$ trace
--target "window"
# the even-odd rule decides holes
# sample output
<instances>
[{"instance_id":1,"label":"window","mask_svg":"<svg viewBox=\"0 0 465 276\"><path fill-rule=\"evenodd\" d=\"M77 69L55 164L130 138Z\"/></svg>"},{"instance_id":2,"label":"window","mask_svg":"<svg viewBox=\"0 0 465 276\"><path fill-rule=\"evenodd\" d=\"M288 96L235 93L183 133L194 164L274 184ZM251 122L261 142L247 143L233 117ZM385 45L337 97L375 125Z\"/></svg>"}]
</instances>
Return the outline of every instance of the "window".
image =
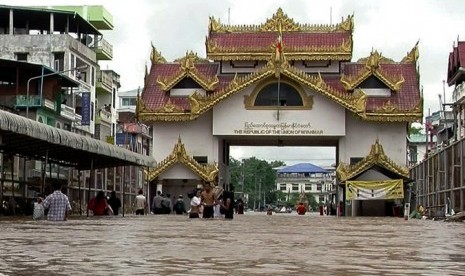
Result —
<instances>
[{"instance_id":1,"label":"window","mask_svg":"<svg viewBox=\"0 0 465 276\"><path fill-rule=\"evenodd\" d=\"M193 156L193 159L199 163L200 164L207 164L208 162L208 157L206 156Z\"/></svg>"},{"instance_id":2,"label":"window","mask_svg":"<svg viewBox=\"0 0 465 276\"><path fill-rule=\"evenodd\" d=\"M317 184L317 191L322 191L322 184Z\"/></svg>"},{"instance_id":3,"label":"window","mask_svg":"<svg viewBox=\"0 0 465 276\"><path fill-rule=\"evenodd\" d=\"M255 100L254 106L277 106L279 101L279 106L303 106L303 101L298 91L292 86L286 83L280 83L279 88L279 94L278 91L278 82L272 83L265 86L258 94Z\"/></svg>"},{"instance_id":4,"label":"window","mask_svg":"<svg viewBox=\"0 0 465 276\"><path fill-rule=\"evenodd\" d=\"M312 189L312 185L310 184L305 184L305 191L311 191Z\"/></svg>"},{"instance_id":5,"label":"window","mask_svg":"<svg viewBox=\"0 0 465 276\"><path fill-rule=\"evenodd\" d=\"M54 68L56 71L60 71L64 70L64 52L55 52L54 55Z\"/></svg>"},{"instance_id":6,"label":"window","mask_svg":"<svg viewBox=\"0 0 465 276\"><path fill-rule=\"evenodd\" d=\"M280 191L286 191L286 184L280 184Z\"/></svg>"},{"instance_id":7,"label":"window","mask_svg":"<svg viewBox=\"0 0 465 276\"><path fill-rule=\"evenodd\" d=\"M292 191L299 191L299 185L297 184L292 184Z\"/></svg>"},{"instance_id":8,"label":"window","mask_svg":"<svg viewBox=\"0 0 465 276\"><path fill-rule=\"evenodd\" d=\"M132 97L130 98L122 98L122 106L135 106L136 104L136 98Z\"/></svg>"},{"instance_id":9,"label":"window","mask_svg":"<svg viewBox=\"0 0 465 276\"><path fill-rule=\"evenodd\" d=\"M354 165L364 159L361 157L351 157L350 160L350 165Z\"/></svg>"},{"instance_id":10,"label":"window","mask_svg":"<svg viewBox=\"0 0 465 276\"><path fill-rule=\"evenodd\" d=\"M16 60L21 61L27 61L28 55L28 53L17 53L15 54L16 56Z\"/></svg>"}]
</instances>

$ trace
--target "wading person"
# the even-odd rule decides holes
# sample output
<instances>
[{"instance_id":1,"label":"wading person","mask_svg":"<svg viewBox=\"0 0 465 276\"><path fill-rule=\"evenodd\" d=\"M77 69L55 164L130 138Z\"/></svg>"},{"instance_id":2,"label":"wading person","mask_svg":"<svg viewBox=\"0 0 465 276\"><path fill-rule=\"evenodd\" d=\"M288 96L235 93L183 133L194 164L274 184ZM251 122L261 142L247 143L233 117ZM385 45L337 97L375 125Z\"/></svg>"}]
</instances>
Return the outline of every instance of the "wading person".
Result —
<instances>
[{"instance_id":1,"label":"wading person","mask_svg":"<svg viewBox=\"0 0 465 276\"><path fill-rule=\"evenodd\" d=\"M110 199L109 197L108 203L111 207L113 211L113 215L115 215L115 216L119 214L119 209L121 206L121 202L119 198L117 196L116 198L116 193L117 192L113 191L111 193Z\"/></svg>"},{"instance_id":2,"label":"wading person","mask_svg":"<svg viewBox=\"0 0 465 276\"><path fill-rule=\"evenodd\" d=\"M173 211L178 215L181 215L186 213L185 203L184 202L183 197L184 196L180 195L179 196L175 203L173 207Z\"/></svg>"},{"instance_id":3,"label":"wading person","mask_svg":"<svg viewBox=\"0 0 465 276\"><path fill-rule=\"evenodd\" d=\"M101 216L106 215L113 214L113 211L109 204L108 204L107 200L103 191L99 191L96 196L96 197L90 200L89 205L89 210L93 211L94 216Z\"/></svg>"},{"instance_id":4,"label":"wading person","mask_svg":"<svg viewBox=\"0 0 465 276\"><path fill-rule=\"evenodd\" d=\"M144 212L147 207L147 203L146 198L143 194L143 190L141 189L140 189L137 196L136 197L136 203L135 201L136 209L136 215L144 215Z\"/></svg>"},{"instance_id":5,"label":"wading person","mask_svg":"<svg viewBox=\"0 0 465 276\"><path fill-rule=\"evenodd\" d=\"M71 210L71 208L68 197L64 194L61 191L62 186L60 182L54 180L53 185L54 192L45 198L43 205L45 209L48 209L48 213L47 217L49 221L63 221L67 219Z\"/></svg>"},{"instance_id":6,"label":"wading person","mask_svg":"<svg viewBox=\"0 0 465 276\"><path fill-rule=\"evenodd\" d=\"M234 209L234 195L232 191L224 191L223 194L223 199L221 203L222 214L224 214L224 218L227 219L233 219Z\"/></svg>"},{"instance_id":7,"label":"wading person","mask_svg":"<svg viewBox=\"0 0 465 276\"><path fill-rule=\"evenodd\" d=\"M36 201L35 203L34 201L33 214L33 219L35 220L39 220L43 219L45 215L44 214L44 210L43 201L42 197L38 197Z\"/></svg>"},{"instance_id":8,"label":"wading person","mask_svg":"<svg viewBox=\"0 0 465 276\"><path fill-rule=\"evenodd\" d=\"M212 190L210 183L207 182L204 187L204 191L201 194L201 201L204 208L203 209L203 218L213 218L214 216L214 207L215 201L216 201L214 192Z\"/></svg>"},{"instance_id":9,"label":"wading person","mask_svg":"<svg viewBox=\"0 0 465 276\"><path fill-rule=\"evenodd\" d=\"M161 191L157 191L157 195L153 197L152 204L152 212L155 214L161 214L163 213L163 209L162 204L163 198L161 195Z\"/></svg>"},{"instance_id":10,"label":"wading person","mask_svg":"<svg viewBox=\"0 0 465 276\"><path fill-rule=\"evenodd\" d=\"M197 189L187 195L191 198L190 204L189 217L190 218L199 218L200 209L201 205L201 198L200 200L201 190L199 189Z\"/></svg>"}]
</instances>

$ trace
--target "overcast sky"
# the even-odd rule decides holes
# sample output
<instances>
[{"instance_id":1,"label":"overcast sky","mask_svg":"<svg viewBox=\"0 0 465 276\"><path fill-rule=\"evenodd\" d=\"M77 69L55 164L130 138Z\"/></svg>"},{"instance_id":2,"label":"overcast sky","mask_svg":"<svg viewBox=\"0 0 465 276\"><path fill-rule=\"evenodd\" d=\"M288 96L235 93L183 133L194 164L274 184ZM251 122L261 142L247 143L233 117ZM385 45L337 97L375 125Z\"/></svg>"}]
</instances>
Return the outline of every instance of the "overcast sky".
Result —
<instances>
[{"instance_id":1,"label":"overcast sky","mask_svg":"<svg viewBox=\"0 0 465 276\"><path fill-rule=\"evenodd\" d=\"M399 61L419 41L420 82L424 89L425 115L439 109L439 94L443 94L443 80L446 80L448 56L454 42L459 38L465 39L465 2L461 0L376 0L339 1L333 0L313 1L303 0L227 0L138 0L126 1L104 0L82 0L78 1L66 0L2 0L3 5L104 5L113 16L114 30L103 32L105 37L113 46L113 60L102 64L104 69L112 69L121 75L122 86L120 91L132 90L143 85L144 66L150 64L151 41L168 61L184 56L187 50L192 50L205 57L205 38L207 34L209 16L219 17L223 23L228 23L228 9L230 9L230 24L261 24L281 7L285 13L299 23L308 23L323 24L340 22L342 18L354 13L355 30L353 36L354 47L353 60L368 56L372 49L380 51L384 56ZM233 157L240 159L255 156L264 159L276 159L275 156L280 156L289 164L299 162L312 162L323 165L331 161L320 161L334 158L334 151L315 149L287 148L273 149L273 155L269 156L270 148L260 148L253 150L242 148L232 150ZM450 102L452 88L446 87L446 102Z\"/></svg>"}]
</instances>

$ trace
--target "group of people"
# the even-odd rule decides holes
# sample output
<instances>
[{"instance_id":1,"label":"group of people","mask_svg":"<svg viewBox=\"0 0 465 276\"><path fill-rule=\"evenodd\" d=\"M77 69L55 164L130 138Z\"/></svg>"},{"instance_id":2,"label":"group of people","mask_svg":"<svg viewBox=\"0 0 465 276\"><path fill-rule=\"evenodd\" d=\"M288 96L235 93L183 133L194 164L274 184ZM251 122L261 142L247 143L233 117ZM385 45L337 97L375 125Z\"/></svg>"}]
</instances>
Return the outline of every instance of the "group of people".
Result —
<instances>
[{"instance_id":1,"label":"group of people","mask_svg":"<svg viewBox=\"0 0 465 276\"><path fill-rule=\"evenodd\" d=\"M160 214L171 214L173 210L176 214L182 214L186 213L185 207L182 194L179 196L174 205L172 202L170 194L162 194L161 191L157 191L157 194L153 197L151 209L153 214L159 215Z\"/></svg>"},{"instance_id":2,"label":"group of people","mask_svg":"<svg viewBox=\"0 0 465 276\"><path fill-rule=\"evenodd\" d=\"M217 195L212 189L210 183L206 183L203 190L201 189L196 189L187 195L191 198L190 203L189 218L199 218L202 213L202 218L215 218L215 212L217 217L224 215L224 219L233 219L234 209L234 196L233 192L229 191L222 191L222 193Z\"/></svg>"},{"instance_id":3,"label":"group of people","mask_svg":"<svg viewBox=\"0 0 465 276\"><path fill-rule=\"evenodd\" d=\"M211 218L224 216L225 219L233 219L234 209L234 194L230 191L222 191L218 193L214 191L210 183L206 183L203 189L198 188L189 193L190 203L190 209L186 210L185 202L181 194L173 204L168 193L165 197L159 190L153 200L151 210L153 214L169 214L173 212L180 215L189 213L189 218L199 218L201 214L203 218ZM54 192L43 199L39 197L34 204L33 220L44 218L46 212L48 220L57 221L64 221L69 217L71 210L71 206L68 197L61 191L62 187L61 183L57 181L53 183ZM89 201L88 209L92 212L94 216L111 215L118 215L121 207L121 203L120 199L116 197L115 191L111 192L110 198L106 197L103 191L99 191L96 196ZM148 207L147 201L141 188L135 200L135 215L144 215Z\"/></svg>"}]
</instances>

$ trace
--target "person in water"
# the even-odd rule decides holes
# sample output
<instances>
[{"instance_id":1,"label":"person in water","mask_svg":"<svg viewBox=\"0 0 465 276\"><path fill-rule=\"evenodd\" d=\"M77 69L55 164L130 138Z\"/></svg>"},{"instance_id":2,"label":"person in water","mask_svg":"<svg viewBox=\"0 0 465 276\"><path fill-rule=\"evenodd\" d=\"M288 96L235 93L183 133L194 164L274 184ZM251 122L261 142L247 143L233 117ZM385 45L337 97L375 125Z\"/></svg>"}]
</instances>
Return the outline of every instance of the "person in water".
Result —
<instances>
[{"instance_id":1,"label":"person in water","mask_svg":"<svg viewBox=\"0 0 465 276\"><path fill-rule=\"evenodd\" d=\"M296 210L299 215L304 215L306 213L306 209L303 203L304 202L299 202L298 206L297 206Z\"/></svg>"}]
</instances>

